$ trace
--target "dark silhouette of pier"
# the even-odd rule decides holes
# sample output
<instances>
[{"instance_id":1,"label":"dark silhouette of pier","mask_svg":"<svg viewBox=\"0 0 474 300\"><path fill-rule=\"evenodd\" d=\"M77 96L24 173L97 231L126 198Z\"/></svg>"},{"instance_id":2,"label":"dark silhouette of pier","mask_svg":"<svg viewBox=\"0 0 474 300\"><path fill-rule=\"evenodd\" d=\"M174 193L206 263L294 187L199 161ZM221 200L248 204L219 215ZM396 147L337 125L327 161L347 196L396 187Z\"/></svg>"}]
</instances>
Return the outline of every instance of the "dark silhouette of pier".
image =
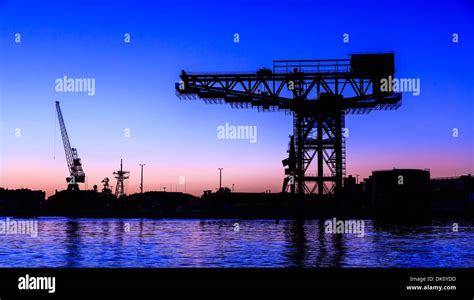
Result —
<instances>
[{"instance_id":1,"label":"dark silhouette of pier","mask_svg":"<svg viewBox=\"0 0 474 300\"><path fill-rule=\"evenodd\" d=\"M338 199L328 195L315 201L314 196L307 194L302 195L287 193L253 193L233 192L229 189L222 189L215 192L206 191L199 197L180 192L148 192L131 194L117 198L114 194L95 190L68 190L60 191L46 199L44 191L33 191L25 189L11 190L0 188L0 215L23 217L48 216L103 217L172 218L230 218L253 219L321 219L334 218L374 219L386 222L402 223L407 222L424 223L434 219L463 218L474 219L474 178L470 174L458 177L430 179L429 170L403 169L373 171L372 175L357 184L352 176L345 177L344 185ZM404 178L401 185L400 178Z\"/></svg>"}]
</instances>

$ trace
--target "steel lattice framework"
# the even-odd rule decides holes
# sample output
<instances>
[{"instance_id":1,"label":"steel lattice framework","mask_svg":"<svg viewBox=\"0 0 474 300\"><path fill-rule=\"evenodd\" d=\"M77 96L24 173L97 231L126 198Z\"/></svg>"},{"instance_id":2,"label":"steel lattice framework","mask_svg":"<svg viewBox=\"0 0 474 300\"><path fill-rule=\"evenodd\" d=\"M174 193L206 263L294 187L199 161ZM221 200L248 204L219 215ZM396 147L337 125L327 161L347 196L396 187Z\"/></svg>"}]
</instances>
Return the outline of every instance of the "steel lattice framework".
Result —
<instances>
[{"instance_id":1,"label":"steel lattice framework","mask_svg":"<svg viewBox=\"0 0 474 300\"><path fill-rule=\"evenodd\" d=\"M285 110L293 113L293 134L290 138L289 157L283 161L286 177L283 184L283 192L289 187L292 193L335 194L342 186L342 180L345 175L345 141L344 122L346 114L368 113L374 110L397 109L401 103L401 94L381 90L380 80L394 75L394 54L389 54L355 54L349 59L321 60L282 60L274 61L273 70L263 68L254 73L193 73L182 71L180 76L181 81L176 84L177 95L183 99L202 99L208 103L227 103L236 108L247 108L254 107L266 111ZM314 160L317 166L313 169Z\"/></svg>"},{"instance_id":2,"label":"steel lattice framework","mask_svg":"<svg viewBox=\"0 0 474 300\"><path fill-rule=\"evenodd\" d=\"M78 187L77 183L84 183L85 179L85 174L83 170L81 161L78 155L76 148L71 147L70 141L67 132L65 124L61 110L59 101L56 101L56 107L63 143L64 148L69 172L70 176L66 178L68 185L68 190L77 190Z\"/></svg>"},{"instance_id":3,"label":"steel lattice framework","mask_svg":"<svg viewBox=\"0 0 474 300\"><path fill-rule=\"evenodd\" d=\"M124 171L123 168L122 160L121 158L120 168L118 171L114 171L113 174L115 175L115 179L117 179L115 194L115 195L117 198L121 197L125 195L124 180L129 178L129 171Z\"/></svg>"}]
</instances>

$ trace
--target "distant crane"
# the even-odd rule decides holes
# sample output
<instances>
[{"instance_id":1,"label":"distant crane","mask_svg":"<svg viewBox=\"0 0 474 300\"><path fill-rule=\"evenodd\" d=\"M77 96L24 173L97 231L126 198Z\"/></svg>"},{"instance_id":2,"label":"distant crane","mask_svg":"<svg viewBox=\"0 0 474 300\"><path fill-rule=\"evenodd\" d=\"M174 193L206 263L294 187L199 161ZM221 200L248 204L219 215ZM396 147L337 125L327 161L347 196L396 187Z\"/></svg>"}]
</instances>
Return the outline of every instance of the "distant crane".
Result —
<instances>
[{"instance_id":1,"label":"distant crane","mask_svg":"<svg viewBox=\"0 0 474 300\"><path fill-rule=\"evenodd\" d=\"M68 167L70 176L65 179L68 183L68 190L79 190L78 183L85 183L85 174L83 170L80 158L78 156L77 149L71 147L66 128L62 114L59 101L56 101L56 108L58 116L62 138Z\"/></svg>"},{"instance_id":2,"label":"distant crane","mask_svg":"<svg viewBox=\"0 0 474 300\"><path fill-rule=\"evenodd\" d=\"M115 177L117 180L115 195L117 198L122 196L125 194L124 187L124 180L129 178L129 171L123 171L122 160L121 158L120 170L113 173L115 175L117 175Z\"/></svg>"}]
</instances>

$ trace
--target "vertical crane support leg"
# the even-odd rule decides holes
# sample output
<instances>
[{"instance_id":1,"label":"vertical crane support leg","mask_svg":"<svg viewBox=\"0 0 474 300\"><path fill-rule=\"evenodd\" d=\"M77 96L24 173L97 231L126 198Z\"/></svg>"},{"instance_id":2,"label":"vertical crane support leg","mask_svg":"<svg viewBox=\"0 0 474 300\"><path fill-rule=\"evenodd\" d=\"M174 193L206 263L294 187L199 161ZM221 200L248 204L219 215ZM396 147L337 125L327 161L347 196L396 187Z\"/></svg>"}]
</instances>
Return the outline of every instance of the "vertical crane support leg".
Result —
<instances>
[{"instance_id":1,"label":"vertical crane support leg","mask_svg":"<svg viewBox=\"0 0 474 300\"><path fill-rule=\"evenodd\" d=\"M296 176L297 189L295 192L299 194L316 192L319 195L336 193L340 192L345 172L345 146L344 137L342 133L345 115L343 111L339 110L333 111L324 111L303 117L295 113L294 118L294 134L296 137L295 143L297 155ZM315 158L316 169L313 169L313 158ZM315 172L315 175L310 175Z\"/></svg>"},{"instance_id":2,"label":"vertical crane support leg","mask_svg":"<svg viewBox=\"0 0 474 300\"><path fill-rule=\"evenodd\" d=\"M342 144L343 146L342 139L343 139L342 132L342 126L343 122L342 118L344 118L344 112L339 110L339 111L335 113L335 133L334 131L335 137L334 145L335 157L335 181L334 192L336 195L341 192L343 179L343 169Z\"/></svg>"},{"instance_id":3,"label":"vertical crane support leg","mask_svg":"<svg viewBox=\"0 0 474 300\"><path fill-rule=\"evenodd\" d=\"M318 195L322 195L324 192L324 182L323 157L324 146L323 143L323 116L320 112L317 115L317 143L316 147L317 155L317 164L318 168L317 173L317 181Z\"/></svg>"},{"instance_id":4,"label":"vertical crane support leg","mask_svg":"<svg viewBox=\"0 0 474 300\"><path fill-rule=\"evenodd\" d=\"M294 127L295 132L294 133L296 137L296 147L297 157L296 155L297 163L296 179L297 187L297 194L305 194L304 171L304 147L303 130L303 126L304 118L295 112L294 117L295 129Z\"/></svg>"}]
</instances>

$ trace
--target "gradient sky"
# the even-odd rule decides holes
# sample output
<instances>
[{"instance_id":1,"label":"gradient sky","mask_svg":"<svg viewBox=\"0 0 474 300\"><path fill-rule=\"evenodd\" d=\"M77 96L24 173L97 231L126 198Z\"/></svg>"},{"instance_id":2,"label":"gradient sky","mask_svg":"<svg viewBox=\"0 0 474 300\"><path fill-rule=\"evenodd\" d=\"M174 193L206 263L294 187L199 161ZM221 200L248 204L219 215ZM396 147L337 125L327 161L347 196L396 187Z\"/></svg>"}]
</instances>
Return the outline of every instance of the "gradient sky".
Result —
<instances>
[{"instance_id":1,"label":"gradient sky","mask_svg":"<svg viewBox=\"0 0 474 300\"><path fill-rule=\"evenodd\" d=\"M162 186L175 189L180 175L185 177L187 192L199 195L206 189L215 190L218 185L218 167L223 167L223 184L229 186L235 184L236 191L280 191L284 174L281 161L286 155L292 117L279 112L263 113L256 110L236 110L226 105L208 105L201 101L182 101L175 96L174 85L181 69L193 71L253 71L264 66L271 67L273 59L307 59L346 58L349 53L395 51L397 77L421 78L421 95L403 94L403 106L397 111L382 111L364 115L350 115L345 119L349 134L347 141L347 173L367 177L373 169L402 168L430 168L432 177L473 173L473 131L474 5L472 1L350 1L198 1L128 1L0 1L0 116L0 187L43 189L49 194L66 187L65 178L68 174L54 103L60 101L72 145L78 149L90 188L117 169L122 157L125 169L132 172L125 191L132 193L138 191L140 176L138 163L145 163L145 190L157 190ZM96 94L92 97L82 93L55 93L55 79L63 76L96 78ZM226 123L237 125L257 125L258 141L254 145L245 140L217 140L217 127ZM124 44L124 33L131 33L131 44ZM233 43L233 33L240 33L240 44ZM452 33L459 33L459 44L452 43ZM342 38L343 33L350 34L350 43L344 44ZM14 43L15 33L21 33L22 43ZM459 128L459 138L452 138L452 128ZM124 137L124 128L130 128L131 137ZM21 137L14 136L16 128L21 129Z\"/></svg>"}]
</instances>

